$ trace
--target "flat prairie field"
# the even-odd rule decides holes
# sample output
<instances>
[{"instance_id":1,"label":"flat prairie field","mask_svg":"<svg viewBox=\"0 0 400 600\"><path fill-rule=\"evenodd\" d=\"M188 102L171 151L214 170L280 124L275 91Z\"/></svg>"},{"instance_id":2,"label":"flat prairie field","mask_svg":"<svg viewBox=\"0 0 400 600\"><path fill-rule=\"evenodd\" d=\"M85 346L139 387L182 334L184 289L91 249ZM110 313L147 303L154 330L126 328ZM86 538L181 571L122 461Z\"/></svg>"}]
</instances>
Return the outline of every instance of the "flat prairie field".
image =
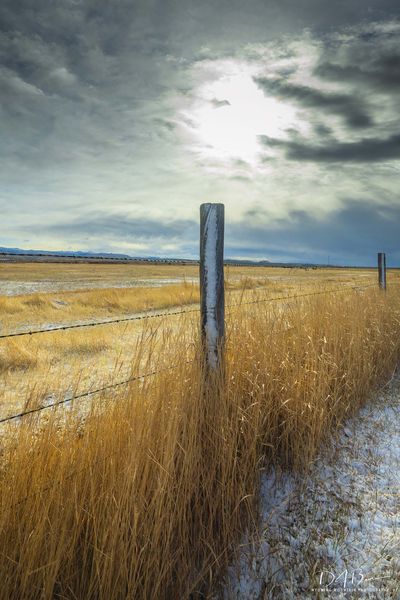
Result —
<instances>
[{"instance_id":1,"label":"flat prairie field","mask_svg":"<svg viewBox=\"0 0 400 600\"><path fill-rule=\"evenodd\" d=\"M152 370L162 354L167 364L171 345L171 331L187 348L191 359L193 331L197 331L199 294L198 265L47 263L0 263L0 335L29 332L33 330L84 324L99 321L125 319L120 322L17 337L0 338L0 418L20 410L103 387ZM282 304L283 297L375 284L378 276L375 269L329 269L226 266L225 273L227 319L230 319L228 306L244 303L243 309L251 310L251 302L278 299L270 304ZM134 320L143 313L178 312L189 310L188 314ZM389 281L397 276L389 272Z\"/></svg>"},{"instance_id":2,"label":"flat prairie field","mask_svg":"<svg viewBox=\"0 0 400 600\"><path fill-rule=\"evenodd\" d=\"M379 290L376 270L228 267L225 273L225 342L223 368L212 374L204 365L200 335L198 270L195 265L27 264L0 264L0 433L1 437L0 490L0 600L43 598L169 600L173 598L218 598L230 564L238 564L243 540L259 540L258 520L261 474L268 470L305 472L344 421L393 380L400 360L400 272L389 271L387 292ZM318 573L331 566L321 562L321 530L317 532L314 555L307 536L305 554L310 566L310 589L318 586Z\"/></svg>"}]
</instances>

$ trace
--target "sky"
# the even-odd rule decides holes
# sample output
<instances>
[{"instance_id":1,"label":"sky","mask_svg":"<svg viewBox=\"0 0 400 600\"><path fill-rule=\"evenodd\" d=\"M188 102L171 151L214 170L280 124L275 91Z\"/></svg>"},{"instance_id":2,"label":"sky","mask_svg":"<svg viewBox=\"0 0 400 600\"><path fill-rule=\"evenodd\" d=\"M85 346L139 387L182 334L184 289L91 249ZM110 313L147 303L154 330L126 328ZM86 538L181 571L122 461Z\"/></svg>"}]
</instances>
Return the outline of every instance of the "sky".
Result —
<instances>
[{"instance_id":1,"label":"sky","mask_svg":"<svg viewBox=\"0 0 400 600\"><path fill-rule=\"evenodd\" d=\"M375 264L377 251L386 251L389 265L400 265L400 9L396 0L149 0L1 0L0 11L0 246L54 250L77 250L191 258L198 256L199 205L204 202L225 203L226 257L362 265Z\"/></svg>"}]
</instances>

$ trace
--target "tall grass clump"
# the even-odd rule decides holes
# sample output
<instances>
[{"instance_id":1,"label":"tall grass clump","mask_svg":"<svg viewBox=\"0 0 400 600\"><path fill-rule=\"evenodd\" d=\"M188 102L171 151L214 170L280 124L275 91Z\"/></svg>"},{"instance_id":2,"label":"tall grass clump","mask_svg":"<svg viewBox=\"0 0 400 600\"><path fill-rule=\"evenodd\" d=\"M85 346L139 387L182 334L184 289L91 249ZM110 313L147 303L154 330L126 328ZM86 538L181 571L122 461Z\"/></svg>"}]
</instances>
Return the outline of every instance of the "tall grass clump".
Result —
<instances>
[{"instance_id":1,"label":"tall grass clump","mask_svg":"<svg viewBox=\"0 0 400 600\"><path fill-rule=\"evenodd\" d=\"M25 370L35 367L37 364L37 358L35 354L14 340L6 340L0 348L0 374L4 374L8 371Z\"/></svg>"},{"instance_id":2,"label":"tall grass clump","mask_svg":"<svg viewBox=\"0 0 400 600\"><path fill-rule=\"evenodd\" d=\"M84 411L76 405L53 414L45 422L35 417L4 429L0 481L0 599L172 599L206 597L218 593L218 583L245 528L250 526L255 518L260 471L272 465L304 470L320 446L347 416L355 412L377 387L385 383L397 365L400 347L400 302L397 291L386 293L349 291L282 304L259 304L234 308L228 316L225 369L224 374L207 383L199 358L196 325L186 316L181 329L171 330L167 343L177 350L159 357L159 369L171 364L180 366L133 385L117 398L103 396ZM180 339L190 326L194 332L195 360L187 364L188 355Z\"/></svg>"}]
</instances>

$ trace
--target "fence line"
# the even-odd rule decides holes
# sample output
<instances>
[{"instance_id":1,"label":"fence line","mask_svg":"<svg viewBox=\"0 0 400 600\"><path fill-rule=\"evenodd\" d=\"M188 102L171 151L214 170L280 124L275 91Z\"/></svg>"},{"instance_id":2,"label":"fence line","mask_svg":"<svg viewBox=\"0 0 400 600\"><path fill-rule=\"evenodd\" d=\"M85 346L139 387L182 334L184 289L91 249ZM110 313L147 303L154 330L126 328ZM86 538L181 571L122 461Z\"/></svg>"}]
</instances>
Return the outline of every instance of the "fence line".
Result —
<instances>
[{"instance_id":1,"label":"fence line","mask_svg":"<svg viewBox=\"0 0 400 600\"><path fill-rule=\"evenodd\" d=\"M0 419L0 424L17 419L61 405L93 395L111 389L128 384L132 382L144 379L168 371L178 368L182 363L180 363L141 375L137 375L128 379L101 387L94 390L90 390L80 394L49 404L16 414ZM263 302L273 302L271 301L294 299L345 291L355 291L367 288L376 287L374 283L363 286L340 288L333 290L317 292L313 292L305 294L287 296L256 300L233 305L227 305L231 308L240 308L241 306ZM293 326L274 332L271 335L278 335L293 330ZM188 360L184 364L191 364L195 360ZM192 311L182 311L185 312L199 312L200 308Z\"/></svg>"},{"instance_id":2,"label":"fence line","mask_svg":"<svg viewBox=\"0 0 400 600\"><path fill-rule=\"evenodd\" d=\"M89 390L80 394L52 403L15 414L0 419L0 424L25 417L26 416L65 404L111 389L154 376L177 368L183 364L193 364L195 359L153 371L146 374L138 375L119 382L113 383L94 390ZM271 335L278 335L283 334L294 329L292 326L271 333Z\"/></svg>"},{"instance_id":3,"label":"fence line","mask_svg":"<svg viewBox=\"0 0 400 600\"><path fill-rule=\"evenodd\" d=\"M178 368L180 365L178 364L144 374L135 376L122 381L106 385L100 388L93 390L89 390L80 394L42 406L8 416L0 419L1 424L52 408L78 400L112 389L168 371ZM283 300L293 300L300 298L346 291L352 291L376 286L373 284L369 284L364 286L338 288L334 290L328 290L303 294L262 299L235 304L227 305L227 308L237 309L244 305L248 305L260 303L266 303ZM0 336L0 338L14 337L18 335L33 335L37 333L41 333L81 327L107 324L111 322L109 321L86 324L69 326L58 328L54 328L47 330L41 330ZM116 322L166 316L172 316L187 313L200 312L200 309L192 309L185 311L179 311L172 313L165 313L154 315L144 315L141 317L122 319L111 321ZM284 333L294 328L289 328L273 333L275 334ZM186 365L195 361L186 361Z\"/></svg>"},{"instance_id":4,"label":"fence line","mask_svg":"<svg viewBox=\"0 0 400 600\"><path fill-rule=\"evenodd\" d=\"M119 382L108 384L94 390L89 390L80 394L71 397L15 414L0 419L1 424L52 408L94 395L121 386L159 374L163 372L178 368L180 365L178 364L144 374L135 376ZM43 333L86 327L92 327L129 321L142 320L167 316L174 316L189 313L200 312L200 308L153 314L146 314L138 316L118 319L65 326L56 327L47 329L42 329L26 332L18 332L0 335L0 339L32 335ZM227 305L227 308L236 309L242 306L261 303L270 303L276 301L292 300L326 294L337 293L348 291L355 291L375 287L375 284L367 284L362 286L343 286L339 288L286 296L259 299ZM284 333L294 328L290 327L289 328L273 333L275 334ZM186 361L186 365L195 361Z\"/></svg>"},{"instance_id":5,"label":"fence line","mask_svg":"<svg viewBox=\"0 0 400 600\"><path fill-rule=\"evenodd\" d=\"M131 317L126 317L101 321L58 326L45 329L32 330L21 332L13 332L9 334L0 334L0 339L4 339L16 337L30 336L38 334L55 332L56 331L63 331L71 329L86 328L111 324L117 324L123 322L146 320L154 318L169 317L192 313L200 313L200 307L191 309L152 314L144 313L144 314ZM352 291L372 287L376 287L375 284L366 284L368 285L352 287L343 285L341 288L288 296L283 296L249 301L226 305L226 308L238 308L241 306L265 302L270 302L300 298L310 296L348 291Z\"/></svg>"}]
</instances>

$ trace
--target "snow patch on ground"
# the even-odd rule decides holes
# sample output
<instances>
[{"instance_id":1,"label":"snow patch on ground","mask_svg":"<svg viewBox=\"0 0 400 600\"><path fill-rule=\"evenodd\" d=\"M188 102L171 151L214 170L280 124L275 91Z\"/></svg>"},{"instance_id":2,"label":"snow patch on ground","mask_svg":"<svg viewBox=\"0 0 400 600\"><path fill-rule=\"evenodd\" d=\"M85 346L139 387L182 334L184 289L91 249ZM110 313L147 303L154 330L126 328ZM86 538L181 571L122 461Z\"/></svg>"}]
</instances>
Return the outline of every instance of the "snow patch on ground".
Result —
<instances>
[{"instance_id":1,"label":"snow patch on ground","mask_svg":"<svg viewBox=\"0 0 400 600\"><path fill-rule=\"evenodd\" d=\"M185 281L191 283L198 283L198 279L194 277L175 277L171 278L125 279L127 280L115 279L94 280L89 279L85 281L81 279L75 280L68 280L64 279L58 280L22 281L6 281L0 280L0 294L6 296L14 296L41 293L76 291L82 291L98 289L120 288L155 287L159 287L180 284Z\"/></svg>"},{"instance_id":2,"label":"snow patch on ground","mask_svg":"<svg viewBox=\"0 0 400 600\"><path fill-rule=\"evenodd\" d=\"M302 478L289 474L268 473L263 475L261 485L260 527L257 536L244 540L238 563L230 568L223 596L226 600L345 598L400 598L400 384L398 380L385 393L381 392L374 403L361 410L357 416L347 422L330 448L318 457L309 474Z\"/></svg>"}]
</instances>

